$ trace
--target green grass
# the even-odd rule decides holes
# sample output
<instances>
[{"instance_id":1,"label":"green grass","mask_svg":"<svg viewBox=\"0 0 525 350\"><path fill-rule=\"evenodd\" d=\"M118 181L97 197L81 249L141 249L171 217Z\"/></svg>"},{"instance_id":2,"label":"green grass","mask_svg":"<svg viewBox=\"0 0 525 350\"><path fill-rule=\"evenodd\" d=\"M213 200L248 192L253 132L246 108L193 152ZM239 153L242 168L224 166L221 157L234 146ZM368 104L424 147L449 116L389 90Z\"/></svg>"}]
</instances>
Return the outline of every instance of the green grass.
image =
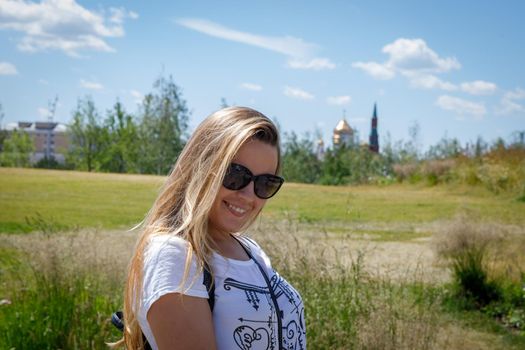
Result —
<instances>
[{"instance_id":1,"label":"green grass","mask_svg":"<svg viewBox=\"0 0 525 350\"><path fill-rule=\"evenodd\" d=\"M287 215L294 215L298 220L313 223L332 222L351 223L424 223L439 220L448 220L461 211L465 211L472 215L488 221L504 223L525 224L525 216L520 214L525 208L522 203L518 202L511 196L500 195L496 196L488 191L481 188L477 188L450 186L399 185L375 186L327 186L296 184L286 184L283 190L274 201L267 203L266 212L270 215L280 217Z\"/></svg>"},{"instance_id":2,"label":"green grass","mask_svg":"<svg viewBox=\"0 0 525 350\"><path fill-rule=\"evenodd\" d=\"M141 221L154 200L162 181L161 177L112 174L99 174L68 171L59 171L27 169L0 168L0 232L29 232L35 227L26 221L39 217L62 228L93 227L115 228L133 225Z\"/></svg>"},{"instance_id":3,"label":"green grass","mask_svg":"<svg viewBox=\"0 0 525 350\"><path fill-rule=\"evenodd\" d=\"M351 267L340 263L338 257L329 260L325 254L333 254L345 240L364 234L378 241L404 241L432 234L429 224L450 219L461 211L477 221L523 226L525 203L509 195L495 195L480 187L407 185L336 187L287 183L277 197L269 201L262 218L268 223L276 222L285 226L279 233L270 224L257 240L271 256L274 267L302 293L306 309L309 349L400 349L461 348L465 337L477 340L479 333L471 333L472 329L489 336L491 349L519 349L524 345L524 335L513 335L493 320L448 306L442 311L441 301L447 294L442 286L436 287L416 282L391 280L371 275L363 271L359 254ZM10 305L0 305L0 348L79 349L106 349L104 342L116 340L119 335L109 323L109 314L121 307L124 276L135 239L133 232L107 232L119 228L128 228L140 221L151 206L164 178L153 176L84 173L80 172L0 168L0 233L23 233L37 230L45 234L0 234L0 299L10 300ZM315 243L324 238L329 247L315 251ZM98 227L102 230L68 232L76 228ZM319 232L328 232L339 234L323 236ZM450 341L450 327L456 332ZM343 252L352 256L357 252Z\"/></svg>"},{"instance_id":4,"label":"green grass","mask_svg":"<svg viewBox=\"0 0 525 350\"><path fill-rule=\"evenodd\" d=\"M390 224L403 224L414 225L453 218L458 212L467 212L469 216L488 221L509 224L525 225L525 204L510 196L493 194L481 188L469 187L438 186L430 187L410 185L368 186L326 186L286 183L277 197L268 201L263 215L265 219L290 220L321 227L332 232L344 231L349 227L365 223L380 226L381 239L414 236L413 227L398 229L384 229ZM36 229L34 219L39 217L59 228L93 227L114 228L130 227L141 221L155 199L164 177L29 169L0 168L0 232L28 232Z\"/></svg>"}]
</instances>

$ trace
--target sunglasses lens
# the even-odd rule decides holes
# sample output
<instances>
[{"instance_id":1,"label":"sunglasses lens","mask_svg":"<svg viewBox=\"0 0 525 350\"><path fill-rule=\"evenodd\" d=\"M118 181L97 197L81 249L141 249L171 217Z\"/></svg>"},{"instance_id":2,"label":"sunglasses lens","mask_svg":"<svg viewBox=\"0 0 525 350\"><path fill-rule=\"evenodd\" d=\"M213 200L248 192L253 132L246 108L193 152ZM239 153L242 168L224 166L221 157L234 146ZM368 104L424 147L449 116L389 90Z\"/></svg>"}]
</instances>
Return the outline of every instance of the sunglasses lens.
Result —
<instances>
[{"instance_id":1,"label":"sunglasses lens","mask_svg":"<svg viewBox=\"0 0 525 350\"><path fill-rule=\"evenodd\" d=\"M255 182L255 194L259 197L263 199L267 199L275 195L280 188L283 183L283 179L277 176L271 175L261 175L256 177Z\"/></svg>"},{"instance_id":2,"label":"sunglasses lens","mask_svg":"<svg viewBox=\"0 0 525 350\"><path fill-rule=\"evenodd\" d=\"M223 186L231 190L239 190L243 188L248 185L251 180L252 176L248 169L240 165L235 164L231 164L229 169L223 181Z\"/></svg>"}]
</instances>

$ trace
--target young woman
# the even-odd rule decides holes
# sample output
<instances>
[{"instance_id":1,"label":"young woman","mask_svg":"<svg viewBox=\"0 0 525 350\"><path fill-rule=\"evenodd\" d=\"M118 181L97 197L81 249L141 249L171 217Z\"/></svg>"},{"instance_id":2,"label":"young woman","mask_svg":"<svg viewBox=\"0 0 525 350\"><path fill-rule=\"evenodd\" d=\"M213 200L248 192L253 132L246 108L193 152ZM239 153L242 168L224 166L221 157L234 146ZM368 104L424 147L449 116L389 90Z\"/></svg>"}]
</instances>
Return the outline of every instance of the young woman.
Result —
<instances>
[{"instance_id":1,"label":"young woman","mask_svg":"<svg viewBox=\"0 0 525 350\"><path fill-rule=\"evenodd\" d=\"M138 241L130 266L125 293L124 313L126 326L123 341L128 349L138 349L144 347L144 339L154 349L215 349L222 350L245 349L306 349L306 339L303 302L297 291L272 269L269 258L255 242L242 234L253 223L268 199L277 193L284 180L278 176L280 165L279 137L276 127L267 117L250 108L232 107L223 109L207 117L197 128L180 155L159 195L144 222L142 234Z\"/></svg>"}]
</instances>

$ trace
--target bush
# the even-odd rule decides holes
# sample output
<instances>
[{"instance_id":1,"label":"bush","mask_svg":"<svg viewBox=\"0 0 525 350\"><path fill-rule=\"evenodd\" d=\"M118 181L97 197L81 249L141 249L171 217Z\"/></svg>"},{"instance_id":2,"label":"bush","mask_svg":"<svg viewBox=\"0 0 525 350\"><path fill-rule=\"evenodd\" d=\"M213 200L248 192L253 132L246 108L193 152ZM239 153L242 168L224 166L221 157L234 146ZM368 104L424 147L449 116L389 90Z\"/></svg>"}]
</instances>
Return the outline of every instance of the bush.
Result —
<instances>
[{"instance_id":1,"label":"bush","mask_svg":"<svg viewBox=\"0 0 525 350\"><path fill-rule=\"evenodd\" d=\"M501 299L502 295L502 290L500 285L495 279L491 279L489 273L489 249L496 241L501 240L501 236L493 226L489 225L485 225L481 226L470 223L465 217L459 217L449 225L445 226L441 234L437 236L436 244L438 255L444 258L449 264L452 270L459 296L463 297L472 302L477 307L481 307L490 303Z\"/></svg>"},{"instance_id":2,"label":"bush","mask_svg":"<svg viewBox=\"0 0 525 350\"><path fill-rule=\"evenodd\" d=\"M427 180L431 185L435 185L439 183L446 182L448 181L448 176L450 171L455 167L456 163L454 159L445 159L441 160L430 160L423 163L422 169L422 173Z\"/></svg>"},{"instance_id":3,"label":"bush","mask_svg":"<svg viewBox=\"0 0 525 350\"><path fill-rule=\"evenodd\" d=\"M398 181L402 182L403 181L408 180L414 176L415 176L418 170L418 164L416 163L405 163L403 164L394 164L393 167L394 174L395 174L398 180Z\"/></svg>"}]
</instances>

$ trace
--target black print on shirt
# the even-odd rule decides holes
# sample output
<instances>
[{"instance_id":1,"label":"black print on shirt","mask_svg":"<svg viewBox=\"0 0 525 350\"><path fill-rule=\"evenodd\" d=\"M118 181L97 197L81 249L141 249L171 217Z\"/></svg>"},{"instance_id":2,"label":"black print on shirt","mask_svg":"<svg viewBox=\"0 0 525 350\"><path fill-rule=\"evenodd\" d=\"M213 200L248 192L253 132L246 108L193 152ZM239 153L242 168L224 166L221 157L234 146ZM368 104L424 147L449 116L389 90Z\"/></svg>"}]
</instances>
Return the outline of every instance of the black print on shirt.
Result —
<instances>
[{"instance_id":1,"label":"black print on shirt","mask_svg":"<svg viewBox=\"0 0 525 350\"><path fill-rule=\"evenodd\" d=\"M277 347L277 333L274 325L278 322L275 320L276 312L267 286L259 286L247 283L241 282L231 278L226 278L224 282L224 289L228 292L232 288L243 290L246 296L246 300L256 311L259 310L260 304L266 302L270 312L267 319L251 320L252 319L239 318L240 325L234 331L233 338L239 349L244 350L275 350ZM275 273L270 280L270 284L273 291L281 308L286 302L292 307L287 309L289 314L296 315L285 325L283 325L283 345L286 350L305 350L305 345L304 306L299 296L282 277ZM263 323L266 327L262 327Z\"/></svg>"}]
</instances>

